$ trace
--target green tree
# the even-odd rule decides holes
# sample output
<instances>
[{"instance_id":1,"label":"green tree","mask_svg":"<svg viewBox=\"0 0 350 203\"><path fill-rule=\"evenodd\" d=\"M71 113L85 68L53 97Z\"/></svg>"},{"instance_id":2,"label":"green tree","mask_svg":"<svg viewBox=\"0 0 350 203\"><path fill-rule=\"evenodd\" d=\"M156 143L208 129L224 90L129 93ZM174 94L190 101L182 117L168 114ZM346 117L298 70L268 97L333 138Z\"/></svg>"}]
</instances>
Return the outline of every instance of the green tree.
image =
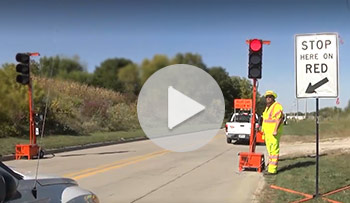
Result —
<instances>
[{"instance_id":1,"label":"green tree","mask_svg":"<svg viewBox=\"0 0 350 203\"><path fill-rule=\"evenodd\" d=\"M347 105L344 109L344 112L349 115L350 113L350 100L349 100Z\"/></svg>"},{"instance_id":2,"label":"green tree","mask_svg":"<svg viewBox=\"0 0 350 203\"><path fill-rule=\"evenodd\" d=\"M120 69L118 73L118 77L121 82L123 86L124 92L128 93L132 93L136 95L139 93L140 89L140 85L139 68L134 64L130 64Z\"/></svg>"},{"instance_id":3,"label":"green tree","mask_svg":"<svg viewBox=\"0 0 350 203\"><path fill-rule=\"evenodd\" d=\"M86 71L86 69L79 61L79 57L77 56L72 57L74 58L68 58L57 56L51 57L47 57L45 56L40 58L40 64L38 73L40 76L51 77L56 77L65 78L70 73L74 72L79 71L79 72Z\"/></svg>"},{"instance_id":4,"label":"green tree","mask_svg":"<svg viewBox=\"0 0 350 203\"><path fill-rule=\"evenodd\" d=\"M4 96L2 98L0 101L0 137L8 136L21 135L28 135L29 116L28 93L28 85L22 85L16 82L16 77L17 73L15 70L15 64L3 64L0 70L0 94ZM39 111L42 107L44 103L44 90L38 87L35 80L33 80L33 97L34 103L36 108L33 110Z\"/></svg>"},{"instance_id":5,"label":"green tree","mask_svg":"<svg viewBox=\"0 0 350 203\"><path fill-rule=\"evenodd\" d=\"M251 82L251 81L246 78L241 78L240 83L239 81L240 87L240 98L252 98L252 92L253 86Z\"/></svg>"},{"instance_id":6,"label":"green tree","mask_svg":"<svg viewBox=\"0 0 350 203\"><path fill-rule=\"evenodd\" d=\"M342 109L337 107L327 107L320 109L319 112L320 117L325 118L333 118L337 117L342 113Z\"/></svg>"},{"instance_id":7,"label":"green tree","mask_svg":"<svg viewBox=\"0 0 350 203\"><path fill-rule=\"evenodd\" d=\"M151 60L147 59L143 60L142 64L141 65L141 84L144 84L149 77L154 73L160 69L165 67L171 64L170 60L169 59L166 55L155 55Z\"/></svg>"},{"instance_id":8,"label":"green tree","mask_svg":"<svg viewBox=\"0 0 350 203\"><path fill-rule=\"evenodd\" d=\"M251 81L250 80L246 78L242 78L238 76L232 76L231 78L233 85L233 86L238 87L239 91L239 95L238 98L249 99L253 98L252 97L253 86ZM261 115L264 110L266 105L265 100L265 99L257 90L256 99L256 113L259 115Z\"/></svg>"},{"instance_id":9,"label":"green tree","mask_svg":"<svg viewBox=\"0 0 350 203\"><path fill-rule=\"evenodd\" d=\"M265 97L264 96L260 96L260 93L257 92L257 99L256 108L256 112L258 115L262 115L263 111L264 112L266 105Z\"/></svg>"},{"instance_id":10,"label":"green tree","mask_svg":"<svg viewBox=\"0 0 350 203\"><path fill-rule=\"evenodd\" d=\"M183 53L178 53L171 61L172 64L187 64L195 66L202 69L206 71L208 71L208 69L207 67L202 60L202 57L198 54L189 53L181 54Z\"/></svg>"},{"instance_id":11,"label":"green tree","mask_svg":"<svg viewBox=\"0 0 350 203\"><path fill-rule=\"evenodd\" d=\"M123 85L119 78L118 79L118 74L119 70L126 66L133 63L131 62L133 61L123 58L111 58L113 59L108 59L102 62L100 66L96 67L96 68L93 75L92 84L95 86L111 89L113 90L122 92L123 90Z\"/></svg>"},{"instance_id":12,"label":"green tree","mask_svg":"<svg viewBox=\"0 0 350 203\"><path fill-rule=\"evenodd\" d=\"M234 99L238 98L239 96L239 88L238 86L234 86L234 84L229 75L224 68L220 67L213 67L209 69L209 73L216 81L221 89L222 92L225 100L225 116L229 116L232 112L232 107Z\"/></svg>"}]
</instances>

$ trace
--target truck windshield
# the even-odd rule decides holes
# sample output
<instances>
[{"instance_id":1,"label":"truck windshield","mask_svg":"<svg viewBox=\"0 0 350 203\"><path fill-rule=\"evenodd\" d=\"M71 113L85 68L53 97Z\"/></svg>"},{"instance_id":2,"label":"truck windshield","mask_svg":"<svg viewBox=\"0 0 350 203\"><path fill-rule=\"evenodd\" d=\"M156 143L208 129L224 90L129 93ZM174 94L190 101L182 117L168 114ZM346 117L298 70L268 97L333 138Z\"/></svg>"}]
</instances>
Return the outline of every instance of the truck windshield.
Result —
<instances>
[{"instance_id":1,"label":"truck windshield","mask_svg":"<svg viewBox=\"0 0 350 203\"><path fill-rule=\"evenodd\" d=\"M242 122L246 123L250 123L250 116L248 115L235 115L231 121L239 122L244 123Z\"/></svg>"}]
</instances>

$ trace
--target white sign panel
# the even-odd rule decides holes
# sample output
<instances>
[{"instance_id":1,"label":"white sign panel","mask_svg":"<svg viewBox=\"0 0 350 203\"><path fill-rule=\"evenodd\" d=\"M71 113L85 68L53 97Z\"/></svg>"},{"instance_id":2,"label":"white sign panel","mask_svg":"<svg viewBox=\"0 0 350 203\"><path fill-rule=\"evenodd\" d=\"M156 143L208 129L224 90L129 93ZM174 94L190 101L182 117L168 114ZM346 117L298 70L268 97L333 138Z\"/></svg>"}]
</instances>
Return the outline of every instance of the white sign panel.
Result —
<instances>
[{"instance_id":1,"label":"white sign panel","mask_svg":"<svg viewBox=\"0 0 350 203\"><path fill-rule=\"evenodd\" d=\"M313 98L317 97L330 98L338 97L338 33L322 33L320 34L299 34L295 35L295 59L296 81L296 98Z\"/></svg>"}]
</instances>

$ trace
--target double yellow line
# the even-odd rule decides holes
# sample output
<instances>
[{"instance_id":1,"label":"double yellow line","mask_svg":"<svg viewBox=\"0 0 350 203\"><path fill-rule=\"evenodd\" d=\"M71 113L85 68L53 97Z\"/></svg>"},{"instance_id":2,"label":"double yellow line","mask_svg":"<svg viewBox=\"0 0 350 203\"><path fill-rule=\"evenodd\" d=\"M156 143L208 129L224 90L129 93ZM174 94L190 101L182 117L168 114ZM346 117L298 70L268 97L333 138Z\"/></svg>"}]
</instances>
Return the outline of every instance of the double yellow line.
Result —
<instances>
[{"instance_id":1,"label":"double yellow line","mask_svg":"<svg viewBox=\"0 0 350 203\"><path fill-rule=\"evenodd\" d=\"M152 158L158 156L163 155L170 152L169 150L163 150L159 151L143 155L129 158L114 162L110 164L106 164L98 167L86 169L77 172L65 174L64 177L71 178L77 180L100 173L130 165L136 163Z\"/></svg>"}]
</instances>

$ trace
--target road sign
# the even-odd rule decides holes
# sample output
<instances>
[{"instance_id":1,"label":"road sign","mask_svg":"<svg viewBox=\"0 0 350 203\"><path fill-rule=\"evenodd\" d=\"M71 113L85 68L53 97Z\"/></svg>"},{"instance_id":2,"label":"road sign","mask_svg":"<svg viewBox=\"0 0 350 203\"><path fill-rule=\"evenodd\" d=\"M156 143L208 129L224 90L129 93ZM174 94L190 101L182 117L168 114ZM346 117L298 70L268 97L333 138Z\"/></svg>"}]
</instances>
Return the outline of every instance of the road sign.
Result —
<instances>
[{"instance_id":1,"label":"road sign","mask_svg":"<svg viewBox=\"0 0 350 203\"><path fill-rule=\"evenodd\" d=\"M295 59L296 81L296 98L334 98L338 97L338 46L338 33L320 33L318 34L299 34L295 35Z\"/></svg>"},{"instance_id":2,"label":"road sign","mask_svg":"<svg viewBox=\"0 0 350 203\"><path fill-rule=\"evenodd\" d=\"M252 99L235 99L234 102L234 108L237 109L243 109L250 110L252 107Z\"/></svg>"}]
</instances>

